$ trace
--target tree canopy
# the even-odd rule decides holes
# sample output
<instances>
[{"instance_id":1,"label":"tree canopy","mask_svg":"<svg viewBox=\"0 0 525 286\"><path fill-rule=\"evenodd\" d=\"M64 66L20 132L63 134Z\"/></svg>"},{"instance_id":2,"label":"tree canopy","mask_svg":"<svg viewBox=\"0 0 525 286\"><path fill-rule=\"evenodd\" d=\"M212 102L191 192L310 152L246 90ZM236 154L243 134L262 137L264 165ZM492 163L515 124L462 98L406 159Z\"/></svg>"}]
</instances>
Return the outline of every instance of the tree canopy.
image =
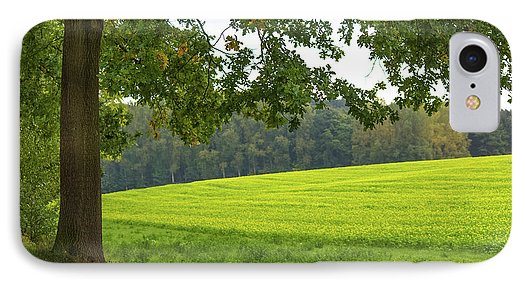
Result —
<instances>
[{"instance_id":1,"label":"tree canopy","mask_svg":"<svg viewBox=\"0 0 525 286\"><path fill-rule=\"evenodd\" d=\"M131 97L140 105L148 105L153 111L151 125L154 135L159 128L164 127L176 134L187 144L207 142L212 134L236 112L265 122L267 127L277 127L288 124L289 130L297 129L309 105L313 102L317 108L324 108L327 102L339 98L344 99L348 112L366 128L371 129L389 119L393 121L398 119L398 110L386 104L376 93L386 88L387 83L397 88L399 94L393 99L398 108L412 107L416 110L422 107L431 115L447 102L447 94L436 94L440 85L448 89L448 40L452 34L461 31L475 31L485 34L494 41L501 53L501 90L511 91L510 51L503 35L488 23L469 20L420 20L403 22L343 20L336 32L330 22L317 20L232 20L220 35L208 35L203 20L158 21L141 20L106 21L101 65L101 89L109 98L116 99ZM303 48L315 49L321 59L339 60L345 55L342 45L351 45L352 37L357 37L357 46L370 49L370 59L383 67L388 82L377 82L371 90L362 89L336 74L330 65L309 66L298 49ZM242 38L256 35L259 40L258 49L243 45ZM217 45L222 36L225 46Z\"/></svg>"}]
</instances>

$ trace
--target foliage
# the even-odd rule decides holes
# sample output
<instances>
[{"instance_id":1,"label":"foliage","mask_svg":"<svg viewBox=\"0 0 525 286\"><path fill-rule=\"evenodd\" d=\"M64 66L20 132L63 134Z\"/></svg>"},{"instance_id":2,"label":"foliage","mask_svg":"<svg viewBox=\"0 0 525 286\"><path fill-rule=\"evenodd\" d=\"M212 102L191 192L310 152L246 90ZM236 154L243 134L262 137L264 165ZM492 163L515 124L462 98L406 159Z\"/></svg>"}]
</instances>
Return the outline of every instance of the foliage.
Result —
<instances>
[{"instance_id":1,"label":"foliage","mask_svg":"<svg viewBox=\"0 0 525 286\"><path fill-rule=\"evenodd\" d=\"M430 114L437 111L443 103L448 103L447 94L436 95L438 86L443 86L447 91L449 78L448 69L448 41L454 33L465 31L477 32L485 35L492 40L500 52L501 84L501 90L509 93L508 101L511 102L511 56L508 43L502 33L495 27L485 22L474 20L424 20L402 21L356 21L345 21L342 30L351 29L347 27L358 23L360 31L357 41L358 47L367 47L370 51L370 59L379 64L386 73L389 83L398 89L398 96L393 100L400 108L411 107L415 109L422 107ZM342 34L342 38L349 46L351 39L351 33Z\"/></svg>"},{"instance_id":2,"label":"foliage","mask_svg":"<svg viewBox=\"0 0 525 286\"><path fill-rule=\"evenodd\" d=\"M58 210L59 166L59 104L61 61L62 24L58 21L50 21L38 25L28 32L24 38L21 58L20 81L20 219L22 234L31 241L43 241L53 235L56 230Z\"/></svg>"},{"instance_id":3,"label":"foliage","mask_svg":"<svg viewBox=\"0 0 525 286\"><path fill-rule=\"evenodd\" d=\"M509 235L511 218L511 156L495 156L324 169L213 180L134 190L103 195L104 248L109 262L216 262L220 261L241 262L311 262L323 260L391 260L418 261L427 260L478 261L490 258L502 249Z\"/></svg>"},{"instance_id":4,"label":"foliage","mask_svg":"<svg viewBox=\"0 0 525 286\"><path fill-rule=\"evenodd\" d=\"M221 107L223 96L216 91L214 81L218 66L222 64L220 59L213 55L206 37L198 27L193 26L186 28L179 27L166 20L116 20L106 21L102 46L103 52L101 57L100 86L107 94L109 98L119 100L125 97L133 99L137 104L150 107L153 111L150 127L155 136L163 126L181 137L186 144L195 144L206 141L226 119L222 114Z\"/></svg>"},{"instance_id":5,"label":"foliage","mask_svg":"<svg viewBox=\"0 0 525 286\"><path fill-rule=\"evenodd\" d=\"M334 31L330 22L317 20L296 20L253 19L249 20L231 20L229 25L217 38L204 30L204 22L199 20L180 20L176 23L165 20L113 20L106 23L101 66L101 88L114 98L131 97L140 105L147 105L154 111L150 125L155 135L162 127L177 135L187 144L207 143L214 132L230 119L235 112L264 122L267 127L277 127L287 124L290 131L297 130L312 101L319 108L325 108L328 101L340 98L344 100L350 114L369 130L388 120L393 121L399 120L398 109L388 106L377 96L377 92L386 88L386 83L379 82L369 90L361 89L336 75L329 64L310 67L297 50L301 48L315 49L321 59L339 60L345 55L334 39L334 34L338 35L345 44L350 45L355 27L359 27L357 45L370 49L370 59L384 67L390 85L398 88L399 94L394 101L399 109L411 107L415 110L422 108L429 114L436 112L446 100L445 96L434 95L440 85L448 87L448 39L454 33L462 30L483 32L495 42L502 54L502 89L510 92L511 86L510 54L507 42L498 30L484 22L468 20L424 20L389 22L344 20L338 31ZM259 41L258 50L243 45L243 37L256 36ZM222 36L225 42L224 48L217 46Z\"/></svg>"},{"instance_id":6,"label":"foliage","mask_svg":"<svg viewBox=\"0 0 525 286\"><path fill-rule=\"evenodd\" d=\"M110 160L116 160L120 158L124 150L134 144L137 137L138 137L142 134L138 132L133 133L128 133L125 129L129 124L132 119L132 115L129 111L127 105L101 96L99 102L99 119L101 143L100 150L102 158Z\"/></svg>"}]
</instances>

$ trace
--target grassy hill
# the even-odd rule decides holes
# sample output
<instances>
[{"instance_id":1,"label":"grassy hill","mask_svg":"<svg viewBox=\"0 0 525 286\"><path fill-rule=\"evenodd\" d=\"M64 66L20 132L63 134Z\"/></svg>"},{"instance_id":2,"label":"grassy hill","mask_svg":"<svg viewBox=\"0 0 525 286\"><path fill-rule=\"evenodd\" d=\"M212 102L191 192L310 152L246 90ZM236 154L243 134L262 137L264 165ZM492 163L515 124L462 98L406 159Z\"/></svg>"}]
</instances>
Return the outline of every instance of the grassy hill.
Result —
<instances>
[{"instance_id":1,"label":"grassy hill","mask_svg":"<svg viewBox=\"0 0 525 286\"><path fill-rule=\"evenodd\" d=\"M211 180L134 190L103 195L103 240L107 261L138 262L296 262L374 260L422 261L427 260L478 261L490 258L502 249L509 235L511 220L511 156L499 156L386 164L325 169Z\"/></svg>"}]
</instances>

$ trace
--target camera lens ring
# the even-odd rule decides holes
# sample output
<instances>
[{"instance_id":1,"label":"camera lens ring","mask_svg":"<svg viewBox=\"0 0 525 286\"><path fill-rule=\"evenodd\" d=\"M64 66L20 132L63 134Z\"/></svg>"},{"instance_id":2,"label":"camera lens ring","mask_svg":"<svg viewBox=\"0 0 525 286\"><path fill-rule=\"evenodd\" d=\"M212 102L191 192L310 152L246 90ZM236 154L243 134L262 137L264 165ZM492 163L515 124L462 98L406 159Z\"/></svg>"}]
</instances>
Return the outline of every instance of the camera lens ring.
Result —
<instances>
[{"instance_id":1,"label":"camera lens ring","mask_svg":"<svg viewBox=\"0 0 525 286\"><path fill-rule=\"evenodd\" d=\"M459 61L462 68L468 72L473 73L479 72L486 66L487 60L487 55L483 48L477 45L468 45L461 50L459 57Z\"/></svg>"}]
</instances>

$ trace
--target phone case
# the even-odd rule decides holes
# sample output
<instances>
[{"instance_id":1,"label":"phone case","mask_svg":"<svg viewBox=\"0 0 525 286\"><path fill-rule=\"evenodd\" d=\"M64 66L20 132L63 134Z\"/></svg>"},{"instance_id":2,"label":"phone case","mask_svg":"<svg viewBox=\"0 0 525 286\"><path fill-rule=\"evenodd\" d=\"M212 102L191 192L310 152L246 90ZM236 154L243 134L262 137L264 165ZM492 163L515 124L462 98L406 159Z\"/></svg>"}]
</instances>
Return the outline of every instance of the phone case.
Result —
<instances>
[{"instance_id":1,"label":"phone case","mask_svg":"<svg viewBox=\"0 0 525 286\"><path fill-rule=\"evenodd\" d=\"M431 20L391 21L271 19L210 20L185 19L181 20L52 20L37 25L24 36L20 70L20 221L23 246L34 256L51 262L234 262L421 261L477 262L489 259L501 251L509 237L511 222L511 57L508 44L501 32L490 24L475 20ZM461 31L477 32L490 38L499 50L500 62L501 107L499 128L491 133L457 133L449 125L448 96L449 38Z\"/></svg>"}]
</instances>

